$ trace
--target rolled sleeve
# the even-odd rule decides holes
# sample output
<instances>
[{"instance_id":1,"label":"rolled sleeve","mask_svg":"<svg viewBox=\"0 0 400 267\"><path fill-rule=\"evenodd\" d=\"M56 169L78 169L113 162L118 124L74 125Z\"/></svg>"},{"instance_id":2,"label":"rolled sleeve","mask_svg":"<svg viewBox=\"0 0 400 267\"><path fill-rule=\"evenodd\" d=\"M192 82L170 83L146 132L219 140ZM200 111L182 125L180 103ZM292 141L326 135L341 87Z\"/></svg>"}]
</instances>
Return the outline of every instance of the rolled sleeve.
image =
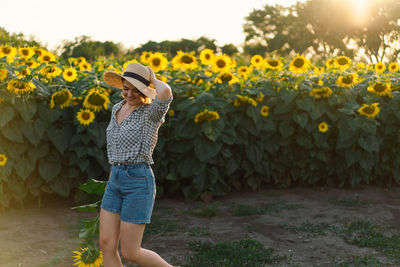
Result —
<instances>
[{"instance_id":1,"label":"rolled sleeve","mask_svg":"<svg viewBox=\"0 0 400 267\"><path fill-rule=\"evenodd\" d=\"M157 96L156 96L154 101L152 103L150 109L150 119L156 122L165 120L164 119L165 115L166 114L173 99L173 95L172 95L167 99L158 99Z\"/></svg>"}]
</instances>

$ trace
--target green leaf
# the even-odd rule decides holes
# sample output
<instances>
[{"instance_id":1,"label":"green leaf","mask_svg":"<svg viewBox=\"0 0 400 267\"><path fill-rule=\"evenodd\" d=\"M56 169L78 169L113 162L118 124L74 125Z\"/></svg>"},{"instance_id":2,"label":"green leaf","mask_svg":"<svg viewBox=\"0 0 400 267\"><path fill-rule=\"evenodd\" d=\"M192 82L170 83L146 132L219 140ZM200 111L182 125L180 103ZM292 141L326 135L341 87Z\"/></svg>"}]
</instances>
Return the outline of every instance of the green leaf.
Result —
<instances>
[{"instance_id":1,"label":"green leaf","mask_svg":"<svg viewBox=\"0 0 400 267\"><path fill-rule=\"evenodd\" d=\"M90 164L90 161L88 159L84 158L83 158L78 161L78 165L81 171L84 172L87 170Z\"/></svg>"},{"instance_id":2,"label":"green leaf","mask_svg":"<svg viewBox=\"0 0 400 267\"><path fill-rule=\"evenodd\" d=\"M345 150L345 155L348 168L349 167L358 162L362 158L362 154L360 150L356 149L349 149Z\"/></svg>"},{"instance_id":3,"label":"green leaf","mask_svg":"<svg viewBox=\"0 0 400 267\"><path fill-rule=\"evenodd\" d=\"M17 122L15 123L11 123L1 128L1 133L8 139L14 142L19 143L23 143L24 141L24 139L21 131L19 127L19 123Z\"/></svg>"},{"instance_id":4,"label":"green leaf","mask_svg":"<svg viewBox=\"0 0 400 267\"><path fill-rule=\"evenodd\" d=\"M297 135L296 140L297 144L298 144L303 147L307 149L311 149L313 148L313 144L311 138L309 136L301 135Z\"/></svg>"},{"instance_id":5,"label":"green leaf","mask_svg":"<svg viewBox=\"0 0 400 267\"><path fill-rule=\"evenodd\" d=\"M36 166L36 161L34 158L28 157L22 157L19 161L19 165L18 163L15 167L15 170L18 176L21 177L22 180L26 180L27 177L35 170Z\"/></svg>"},{"instance_id":6,"label":"green leaf","mask_svg":"<svg viewBox=\"0 0 400 267\"><path fill-rule=\"evenodd\" d=\"M293 101L296 97L298 93L296 92L298 91L288 89L286 88L282 88L279 92L283 101L287 104L288 104Z\"/></svg>"},{"instance_id":7,"label":"green leaf","mask_svg":"<svg viewBox=\"0 0 400 267\"><path fill-rule=\"evenodd\" d=\"M182 177L189 177L197 175L201 173L204 169L206 165L205 163L200 162L194 157L188 157L183 160L178 169Z\"/></svg>"},{"instance_id":8,"label":"green leaf","mask_svg":"<svg viewBox=\"0 0 400 267\"><path fill-rule=\"evenodd\" d=\"M14 118L14 110L11 106L7 105L2 105L0 109L0 126L1 128L4 126Z\"/></svg>"},{"instance_id":9,"label":"green leaf","mask_svg":"<svg viewBox=\"0 0 400 267\"><path fill-rule=\"evenodd\" d=\"M261 162L263 155L263 149L262 145L261 145L257 143L254 144L250 144L245 147L246 156L248 160L252 162L253 164L257 164Z\"/></svg>"},{"instance_id":10,"label":"green leaf","mask_svg":"<svg viewBox=\"0 0 400 267\"><path fill-rule=\"evenodd\" d=\"M88 129L88 133L91 135L92 139L93 140L94 140L97 146L97 147L102 148L106 143L106 129L108 125L108 122L100 122L93 127L89 127Z\"/></svg>"},{"instance_id":11,"label":"green leaf","mask_svg":"<svg viewBox=\"0 0 400 267\"><path fill-rule=\"evenodd\" d=\"M90 194L95 194L102 195L104 194L107 183L107 181L101 181L93 179L89 179L88 181L80 186L79 189L84 191Z\"/></svg>"},{"instance_id":12,"label":"green leaf","mask_svg":"<svg viewBox=\"0 0 400 267\"><path fill-rule=\"evenodd\" d=\"M202 122L201 129L202 131L210 140L215 141L217 140L224 128L224 121L220 119L221 120L211 121L206 121Z\"/></svg>"},{"instance_id":13,"label":"green leaf","mask_svg":"<svg viewBox=\"0 0 400 267\"><path fill-rule=\"evenodd\" d=\"M293 120L303 128L307 125L308 119L308 117L306 113L294 113L292 117Z\"/></svg>"},{"instance_id":14,"label":"green leaf","mask_svg":"<svg viewBox=\"0 0 400 267\"><path fill-rule=\"evenodd\" d=\"M195 141L194 146L194 150L197 157L199 159L202 161L207 161L218 154L222 146L222 142L217 142L217 143L205 138L199 138L198 141Z\"/></svg>"},{"instance_id":15,"label":"green leaf","mask_svg":"<svg viewBox=\"0 0 400 267\"><path fill-rule=\"evenodd\" d=\"M41 143L39 146L31 147L28 149L28 156L33 158L36 160L37 160L43 157L48 154L50 150L50 146L49 143Z\"/></svg>"},{"instance_id":16,"label":"green leaf","mask_svg":"<svg viewBox=\"0 0 400 267\"><path fill-rule=\"evenodd\" d=\"M47 182L49 182L56 177L60 173L61 167L61 159L59 155L54 151L52 151L45 157L39 160L39 169L38 167L39 172L43 179Z\"/></svg>"},{"instance_id":17,"label":"green leaf","mask_svg":"<svg viewBox=\"0 0 400 267\"><path fill-rule=\"evenodd\" d=\"M206 92L202 92L201 94L196 97L195 102L196 104L201 105L208 104L212 104L214 100L214 98L213 94Z\"/></svg>"},{"instance_id":18,"label":"green leaf","mask_svg":"<svg viewBox=\"0 0 400 267\"><path fill-rule=\"evenodd\" d=\"M47 134L49 138L56 147L61 154L63 154L66 150L72 137L73 131L70 127L66 126L60 129L57 128L53 126L50 126L47 131Z\"/></svg>"},{"instance_id":19,"label":"green leaf","mask_svg":"<svg viewBox=\"0 0 400 267\"><path fill-rule=\"evenodd\" d=\"M294 134L295 129L294 128L289 122L285 121L284 121L280 123L279 127L280 133L283 139L289 137Z\"/></svg>"},{"instance_id":20,"label":"green leaf","mask_svg":"<svg viewBox=\"0 0 400 267\"><path fill-rule=\"evenodd\" d=\"M35 100L29 99L23 99L25 100L20 99L16 99L16 108L19 113L24 121L27 122L31 121L31 120L35 115L37 111L37 105Z\"/></svg>"},{"instance_id":21,"label":"green leaf","mask_svg":"<svg viewBox=\"0 0 400 267\"><path fill-rule=\"evenodd\" d=\"M92 240L98 235L99 229L99 216L96 216L95 218L91 220L87 220L83 221L83 226L80 231L79 236L80 239L87 240Z\"/></svg>"},{"instance_id":22,"label":"green leaf","mask_svg":"<svg viewBox=\"0 0 400 267\"><path fill-rule=\"evenodd\" d=\"M32 124L27 122L21 121L20 120L19 126L24 136L35 146L37 146L39 143L40 142L40 138L34 129Z\"/></svg>"},{"instance_id":23,"label":"green leaf","mask_svg":"<svg viewBox=\"0 0 400 267\"><path fill-rule=\"evenodd\" d=\"M97 212L100 206L101 202L101 200L94 203L84 205L73 207L70 209L75 209L82 212Z\"/></svg>"},{"instance_id":24,"label":"green leaf","mask_svg":"<svg viewBox=\"0 0 400 267\"><path fill-rule=\"evenodd\" d=\"M363 137L363 136L358 139L358 143L365 151L370 152L379 152L379 144L377 139L376 136L368 135L370 136Z\"/></svg>"},{"instance_id":25,"label":"green leaf","mask_svg":"<svg viewBox=\"0 0 400 267\"><path fill-rule=\"evenodd\" d=\"M296 103L297 107L305 111L310 111L312 108L314 104L311 98L309 97L304 97L302 98L298 98L296 101Z\"/></svg>"},{"instance_id":26,"label":"green leaf","mask_svg":"<svg viewBox=\"0 0 400 267\"><path fill-rule=\"evenodd\" d=\"M70 180L65 177L59 175L50 181L50 187L54 192L59 194L60 195L65 197L68 196L70 191L72 187L72 184Z\"/></svg>"}]
</instances>

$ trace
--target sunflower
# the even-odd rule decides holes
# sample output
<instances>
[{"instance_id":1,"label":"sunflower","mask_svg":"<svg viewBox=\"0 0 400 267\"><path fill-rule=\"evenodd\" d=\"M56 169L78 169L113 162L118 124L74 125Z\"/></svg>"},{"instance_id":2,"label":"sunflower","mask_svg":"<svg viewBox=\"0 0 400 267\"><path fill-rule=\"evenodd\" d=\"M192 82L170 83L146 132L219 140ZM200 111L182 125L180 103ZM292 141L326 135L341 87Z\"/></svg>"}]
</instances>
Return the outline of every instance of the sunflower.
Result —
<instances>
[{"instance_id":1,"label":"sunflower","mask_svg":"<svg viewBox=\"0 0 400 267\"><path fill-rule=\"evenodd\" d=\"M91 89L90 89L83 102L83 105L85 108L92 109L95 111L99 111L103 109L107 110L108 109L108 105L110 101L108 97L108 93L104 90L100 88L93 88Z\"/></svg>"},{"instance_id":2,"label":"sunflower","mask_svg":"<svg viewBox=\"0 0 400 267\"><path fill-rule=\"evenodd\" d=\"M268 58L264 60L264 66L269 69L273 70L277 70L279 71L283 69L283 63L278 59L272 59Z\"/></svg>"},{"instance_id":3,"label":"sunflower","mask_svg":"<svg viewBox=\"0 0 400 267\"><path fill-rule=\"evenodd\" d=\"M261 55L257 54L255 55L253 55L251 59L251 65L256 68L261 68L263 65L264 59Z\"/></svg>"},{"instance_id":4,"label":"sunflower","mask_svg":"<svg viewBox=\"0 0 400 267\"><path fill-rule=\"evenodd\" d=\"M305 57L298 54L297 55L290 63L289 68L289 69L291 72L296 74L300 73L304 73L308 70L310 63Z\"/></svg>"},{"instance_id":5,"label":"sunflower","mask_svg":"<svg viewBox=\"0 0 400 267\"><path fill-rule=\"evenodd\" d=\"M166 83L168 82L168 79L164 76L160 74L156 74L156 77L157 79L162 81Z\"/></svg>"},{"instance_id":6,"label":"sunflower","mask_svg":"<svg viewBox=\"0 0 400 267\"><path fill-rule=\"evenodd\" d=\"M392 90L391 89L391 84L389 83L385 83L378 81L375 83L370 85L367 89L368 91L373 93L379 96L390 95L391 95Z\"/></svg>"},{"instance_id":7,"label":"sunflower","mask_svg":"<svg viewBox=\"0 0 400 267\"><path fill-rule=\"evenodd\" d=\"M333 69L335 66L335 61L337 61L333 58L328 59L325 63L325 67L326 65L327 69Z\"/></svg>"},{"instance_id":8,"label":"sunflower","mask_svg":"<svg viewBox=\"0 0 400 267\"><path fill-rule=\"evenodd\" d=\"M40 70L40 74L48 79L51 79L58 76L62 73L62 70L56 66L52 65L48 65L46 66Z\"/></svg>"},{"instance_id":9,"label":"sunflower","mask_svg":"<svg viewBox=\"0 0 400 267\"><path fill-rule=\"evenodd\" d=\"M385 64L381 63L383 62L377 62L379 63L375 64L374 69L376 72L380 74L384 72L386 68Z\"/></svg>"},{"instance_id":10,"label":"sunflower","mask_svg":"<svg viewBox=\"0 0 400 267\"><path fill-rule=\"evenodd\" d=\"M360 114L366 116L370 118L374 118L375 117L379 114L380 108L378 107L379 103L374 103L370 105L367 104L363 104L362 107L359 108L358 111Z\"/></svg>"},{"instance_id":11,"label":"sunflower","mask_svg":"<svg viewBox=\"0 0 400 267\"><path fill-rule=\"evenodd\" d=\"M76 267L99 267L103 265L103 256L102 251L99 250L95 248L90 248L86 247L88 248L81 248L81 251L73 251L76 255L72 257L76 258L73 260L76 262L73 264L78 266Z\"/></svg>"},{"instance_id":12,"label":"sunflower","mask_svg":"<svg viewBox=\"0 0 400 267\"><path fill-rule=\"evenodd\" d=\"M309 93L310 96L313 97L317 99L323 98L327 98L333 93L332 90L328 87L322 87L320 88L312 88L314 89L310 92Z\"/></svg>"},{"instance_id":13,"label":"sunflower","mask_svg":"<svg viewBox=\"0 0 400 267\"><path fill-rule=\"evenodd\" d=\"M79 69L82 71L91 71L92 68L90 63L86 62L82 62L78 64Z\"/></svg>"},{"instance_id":14,"label":"sunflower","mask_svg":"<svg viewBox=\"0 0 400 267\"><path fill-rule=\"evenodd\" d=\"M366 65L363 63L358 63L356 67L357 71L362 71L362 70L366 69Z\"/></svg>"},{"instance_id":15,"label":"sunflower","mask_svg":"<svg viewBox=\"0 0 400 267\"><path fill-rule=\"evenodd\" d=\"M327 123L325 122L321 122L320 124L319 122L318 128L320 132L324 133L328 131L328 127L329 128Z\"/></svg>"},{"instance_id":16,"label":"sunflower","mask_svg":"<svg viewBox=\"0 0 400 267\"><path fill-rule=\"evenodd\" d=\"M123 66L124 71L130 63L140 63L135 59L131 59L133 60L130 60L124 63Z\"/></svg>"},{"instance_id":17,"label":"sunflower","mask_svg":"<svg viewBox=\"0 0 400 267\"><path fill-rule=\"evenodd\" d=\"M221 83L228 82L229 84L233 84L239 82L238 78L229 71L225 71L227 72L222 72L218 74L218 75L214 81L216 83Z\"/></svg>"},{"instance_id":18,"label":"sunflower","mask_svg":"<svg viewBox=\"0 0 400 267\"><path fill-rule=\"evenodd\" d=\"M321 67L317 68L319 67L314 67L314 72L316 76L317 74L317 76L321 74L325 71L325 67Z\"/></svg>"},{"instance_id":19,"label":"sunflower","mask_svg":"<svg viewBox=\"0 0 400 267\"><path fill-rule=\"evenodd\" d=\"M236 107L243 105L247 105L248 104L252 105L256 107L257 105L257 101L251 98L251 97L239 95L237 93L236 97L238 98L234 99L233 105Z\"/></svg>"},{"instance_id":20,"label":"sunflower","mask_svg":"<svg viewBox=\"0 0 400 267\"><path fill-rule=\"evenodd\" d=\"M174 69L190 70L196 69L198 65L196 57L194 57L191 53L187 53L180 51L178 51L176 56L171 60Z\"/></svg>"},{"instance_id":21,"label":"sunflower","mask_svg":"<svg viewBox=\"0 0 400 267\"><path fill-rule=\"evenodd\" d=\"M28 68L33 69L37 68L39 65L39 63L31 59L27 60L26 60L22 62L22 64L27 66Z\"/></svg>"},{"instance_id":22,"label":"sunflower","mask_svg":"<svg viewBox=\"0 0 400 267\"><path fill-rule=\"evenodd\" d=\"M175 114L174 110L170 109L168 112L169 117L173 117Z\"/></svg>"},{"instance_id":23,"label":"sunflower","mask_svg":"<svg viewBox=\"0 0 400 267\"><path fill-rule=\"evenodd\" d=\"M75 80L76 80L77 76L77 70L75 68L71 67L70 67L66 69L65 69L62 74L62 75L64 79L65 80L69 82L71 82Z\"/></svg>"},{"instance_id":24,"label":"sunflower","mask_svg":"<svg viewBox=\"0 0 400 267\"><path fill-rule=\"evenodd\" d=\"M6 79L8 74L8 73L7 69L3 68L1 69L0 70L0 81L2 81Z\"/></svg>"},{"instance_id":25,"label":"sunflower","mask_svg":"<svg viewBox=\"0 0 400 267\"><path fill-rule=\"evenodd\" d=\"M40 63L44 63L48 64L52 62L55 62L56 60L56 59L55 55L50 52L45 50L41 50L41 54L38 58L38 60Z\"/></svg>"},{"instance_id":26,"label":"sunflower","mask_svg":"<svg viewBox=\"0 0 400 267\"><path fill-rule=\"evenodd\" d=\"M391 62L388 67L388 70L391 72L397 72L399 71L399 67L398 63L394 62Z\"/></svg>"},{"instance_id":27,"label":"sunflower","mask_svg":"<svg viewBox=\"0 0 400 267\"><path fill-rule=\"evenodd\" d=\"M340 76L339 77L337 81L337 84L343 87L349 88L355 85L359 82L359 78L357 74L356 73L352 73L352 74Z\"/></svg>"},{"instance_id":28,"label":"sunflower","mask_svg":"<svg viewBox=\"0 0 400 267\"><path fill-rule=\"evenodd\" d=\"M210 49L203 49L200 53L199 57L202 64L205 65L211 65L213 63L214 57L214 51Z\"/></svg>"},{"instance_id":29,"label":"sunflower","mask_svg":"<svg viewBox=\"0 0 400 267\"><path fill-rule=\"evenodd\" d=\"M26 68L21 70L20 71L16 70L15 69L14 73L17 77L19 79L25 78L27 76L31 74L31 72L29 68Z\"/></svg>"},{"instance_id":30,"label":"sunflower","mask_svg":"<svg viewBox=\"0 0 400 267\"><path fill-rule=\"evenodd\" d=\"M340 56L336 58L334 62L335 67L341 69L339 70L344 70L350 68L352 61L351 63L351 59L345 56Z\"/></svg>"},{"instance_id":31,"label":"sunflower","mask_svg":"<svg viewBox=\"0 0 400 267\"><path fill-rule=\"evenodd\" d=\"M168 66L168 61L166 57L161 53L160 52L156 52L152 54L151 54L148 60L148 65L152 68L154 72L158 72L162 70L165 70Z\"/></svg>"},{"instance_id":32,"label":"sunflower","mask_svg":"<svg viewBox=\"0 0 400 267\"><path fill-rule=\"evenodd\" d=\"M5 154L3 153L4 154L0 154L0 166L4 166L6 164L7 160L7 158Z\"/></svg>"},{"instance_id":33,"label":"sunflower","mask_svg":"<svg viewBox=\"0 0 400 267\"><path fill-rule=\"evenodd\" d=\"M80 124L86 126L90 124L94 121L95 117L95 113L92 110L88 109L80 109L79 113L78 111L76 117Z\"/></svg>"},{"instance_id":34,"label":"sunflower","mask_svg":"<svg viewBox=\"0 0 400 267\"><path fill-rule=\"evenodd\" d=\"M150 62L148 61L150 56L151 56L152 52L144 51L143 51L140 57L140 60L142 63L147 65Z\"/></svg>"},{"instance_id":35,"label":"sunflower","mask_svg":"<svg viewBox=\"0 0 400 267\"><path fill-rule=\"evenodd\" d=\"M229 71L232 67L233 63L231 58L228 56L224 54L220 54L222 55L217 55L214 57L214 61L212 65L212 71L215 72L222 72Z\"/></svg>"},{"instance_id":36,"label":"sunflower","mask_svg":"<svg viewBox=\"0 0 400 267\"><path fill-rule=\"evenodd\" d=\"M20 58L24 60L27 60L32 57L35 53L34 49L31 47L21 47L23 48L18 48L18 51L20 55Z\"/></svg>"},{"instance_id":37,"label":"sunflower","mask_svg":"<svg viewBox=\"0 0 400 267\"><path fill-rule=\"evenodd\" d=\"M211 121L215 120L220 119L219 113L215 111L211 111L207 109L205 109L205 110L201 112L196 114L194 120L195 123L198 123L206 120L207 121Z\"/></svg>"},{"instance_id":38,"label":"sunflower","mask_svg":"<svg viewBox=\"0 0 400 267\"><path fill-rule=\"evenodd\" d=\"M6 57L7 63L12 63L14 61L14 57L15 57L17 53L17 49L16 48L11 46L3 45L4 46L0 46L0 58Z\"/></svg>"},{"instance_id":39,"label":"sunflower","mask_svg":"<svg viewBox=\"0 0 400 267\"><path fill-rule=\"evenodd\" d=\"M62 109L69 106L72 98L73 98L72 93L67 89L63 89L61 90L56 92L51 95L51 98L49 106L52 109L56 105L60 106L61 110Z\"/></svg>"},{"instance_id":40,"label":"sunflower","mask_svg":"<svg viewBox=\"0 0 400 267\"><path fill-rule=\"evenodd\" d=\"M265 117L267 117L269 114L269 107L266 105L265 105L261 107L260 114Z\"/></svg>"},{"instance_id":41,"label":"sunflower","mask_svg":"<svg viewBox=\"0 0 400 267\"><path fill-rule=\"evenodd\" d=\"M37 87L31 82L29 82L21 80L12 80L8 83L7 88L7 90L12 93L17 94L22 94L27 93L32 91Z\"/></svg>"}]
</instances>

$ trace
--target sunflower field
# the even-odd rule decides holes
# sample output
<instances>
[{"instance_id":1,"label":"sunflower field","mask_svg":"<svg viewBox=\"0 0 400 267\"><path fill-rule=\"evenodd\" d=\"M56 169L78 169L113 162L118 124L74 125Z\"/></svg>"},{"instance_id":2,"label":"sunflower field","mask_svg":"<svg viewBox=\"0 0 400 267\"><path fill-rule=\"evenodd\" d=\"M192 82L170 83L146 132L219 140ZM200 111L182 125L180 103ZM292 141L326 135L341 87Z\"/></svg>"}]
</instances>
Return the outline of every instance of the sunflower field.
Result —
<instances>
[{"instance_id":1,"label":"sunflower field","mask_svg":"<svg viewBox=\"0 0 400 267\"><path fill-rule=\"evenodd\" d=\"M400 156L399 152L400 130L400 76L398 62L370 64L357 63L344 56L332 58L322 63L313 63L301 54L290 58L254 56L248 59L235 58L206 49L197 54L179 51L172 59L161 53L144 52L139 58L120 60L100 58L94 62L88 62L83 58L60 59L47 50L31 47L15 47L4 45L0 47L0 208L34 199L40 200L43 194L55 193L65 197L78 192L78 187L89 179L107 180L109 170L106 151L105 130L109 123L112 105L121 100L120 90L108 87L102 80L104 70L113 70L121 73L129 62L138 62L152 67L158 78L167 82L173 90L174 100L159 133L159 139L153 156L158 196L182 194L188 199L196 199L206 194L223 195L234 190L259 189L262 185L274 184L279 186L325 184L340 186L356 186L369 183L384 184L398 183L400 179Z\"/></svg>"}]
</instances>

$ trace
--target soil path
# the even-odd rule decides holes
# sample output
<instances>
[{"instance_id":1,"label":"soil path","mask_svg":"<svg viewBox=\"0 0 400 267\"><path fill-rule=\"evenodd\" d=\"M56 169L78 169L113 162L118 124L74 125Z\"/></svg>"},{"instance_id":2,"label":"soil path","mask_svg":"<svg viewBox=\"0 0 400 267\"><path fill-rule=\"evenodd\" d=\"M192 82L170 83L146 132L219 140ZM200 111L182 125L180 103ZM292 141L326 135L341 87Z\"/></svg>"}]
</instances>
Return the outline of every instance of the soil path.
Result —
<instances>
[{"instance_id":1,"label":"soil path","mask_svg":"<svg viewBox=\"0 0 400 267\"><path fill-rule=\"evenodd\" d=\"M142 246L155 251L172 264L183 264L192 252L187 243L194 241L207 241L215 243L222 241L230 242L248 236L259 241L267 248L275 248L275 253L288 258L278 266L333 266L354 256L372 255L384 263L389 260L383 255L371 248L363 248L346 243L343 238L330 231L318 234L305 233L294 229L308 223L329 225L331 227L343 227L357 221L363 221L378 225L387 226L391 234L400 234L400 188L385 189L374 187L367 187L356 190L349 190L323 187L313 188L268 189L257 192L248 192L232 193L227 196L213 199L210 203L198 202L187 203L181 199L156 199L152 221L162 227L173 227L162 234L151 234L150 225L146 231ZM7 211L0 213L0 267L17 267L72 266L72 251L80 249L78 235L80 222L84 219L92 218L93 214L78 212L69 208L74 205L67 202L62 202L39 209L33 208ZM263 205L270 205L271 211L260 215L232 216L238 205L258 206ZM201 217L188 214L188 212L199 212L205 207L213 206L217 215L210 217ZM124 263L127 267L136 265L132 263Z\"/></svg>"}]
</instances>

